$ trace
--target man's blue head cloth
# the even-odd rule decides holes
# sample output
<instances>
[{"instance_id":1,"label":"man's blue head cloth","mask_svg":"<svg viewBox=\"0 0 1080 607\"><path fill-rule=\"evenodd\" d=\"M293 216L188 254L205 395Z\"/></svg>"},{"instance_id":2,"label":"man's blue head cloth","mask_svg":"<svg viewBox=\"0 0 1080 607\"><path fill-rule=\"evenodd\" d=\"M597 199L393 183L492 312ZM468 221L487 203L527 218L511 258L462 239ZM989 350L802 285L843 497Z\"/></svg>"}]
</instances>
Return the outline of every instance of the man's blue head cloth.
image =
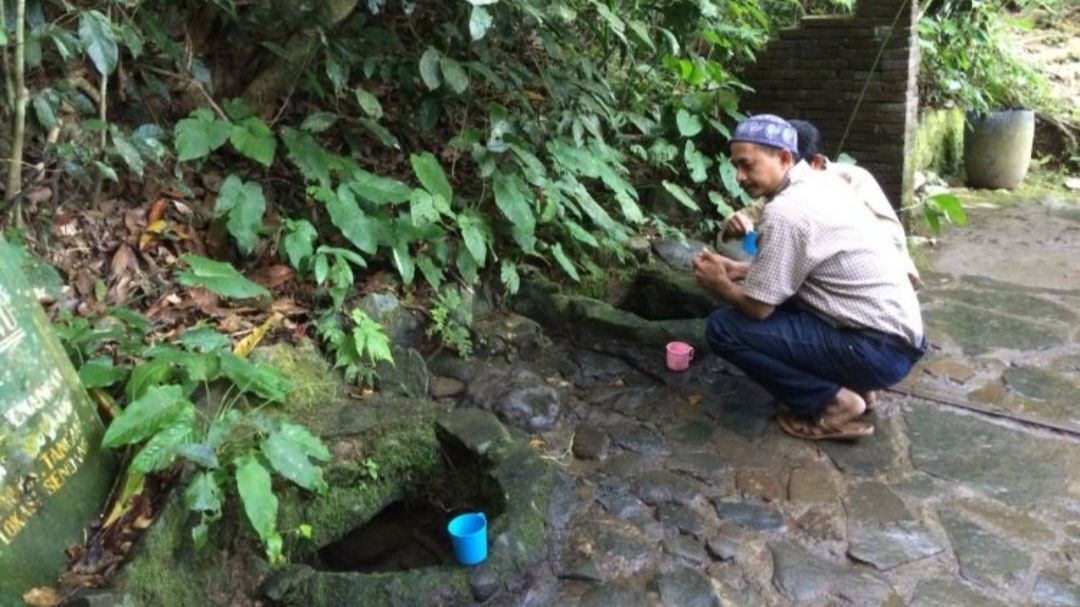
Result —
<instances>
[{"instance_id":1,"label":"man's blue head cloth","mask_svg":"<svg viewBox=\"0 0 1080 607\"><path fill-rule=\"evenodd\" d=\"M785 120L777 116L769 114L760 114L745 119L738 124L731 138L731 142L745 142L758 144L791 152L793 156L798 157L798 142L796 130Z\"/></svg>"}]
</instances>

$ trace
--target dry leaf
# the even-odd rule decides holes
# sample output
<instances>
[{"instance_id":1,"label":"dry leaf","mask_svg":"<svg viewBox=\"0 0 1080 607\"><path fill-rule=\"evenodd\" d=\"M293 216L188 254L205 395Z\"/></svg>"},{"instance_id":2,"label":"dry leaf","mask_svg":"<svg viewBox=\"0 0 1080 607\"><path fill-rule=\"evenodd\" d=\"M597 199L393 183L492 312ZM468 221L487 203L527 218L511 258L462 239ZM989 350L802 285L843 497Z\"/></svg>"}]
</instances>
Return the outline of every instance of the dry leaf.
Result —
<instances>
[{"instance_id":1,"label":"dry leaf","mask_svg":"<svg viewBox=\"0 0 1080 607\"><path fill-rule=\"evenodd\" d=\"M294 272L289 266L279 264L270 266L263 266L250 274L250 279L270 290L272 290L286 283L293 278Z\"/></svg>"},{"instance_id":2,"label":"dry leaf","mask_svg":"<svg viewBox=\"0 0 1080 607\"><path fill-rule=\"evenodd\" d=\"M280 318L278 315L273 315L268 318L253 332L238 343L233 350L234 354L240 357L247 357Z\"/></svg>"},{"instance_id":3,"label":"dry leaf","mask_svg":"<svg viewBox=\"0 0 1080 607\"><path fill-rule=\"evenodd\" d=\"M168 200L159 197L152 205L147 215L147 223L151 225L158 221L163 219L168 207Z\"/></svg>"},{"instance_id":4,"label":"dry leaf","mask_svg":"<svg viewBox=\"0 0 1080 607\"><path fill-rule=\"evenodd\" d=\"M121 244L114 255L111 264L111 277L114 278L128 271L137 272L139 267L137 259L134 252L130 246L126 244Z\"/></svg>"},{"instance_id":5,"label":"dry leaf","mask_svg":"<svg viewBox=\"0 0 1080 607\"><path fill-rule=\"evenodd\" d=\"M49 587L38 587L30 590L23 595L24 602L33 607L53 607L60 604L60 598L55 588Z\"/></svg>"},{"instance_id":6,"label":"dry leaf","mask_svg":"<svg viewBox=\"0 0 1080 607\"><path fill-rule=\"evenodd\" d=\"M541 449L546 446L545 440L539 439L531 439L529 442L529 446L535 449Z\"/></svg>"},{"instance_id":7,"label":"dry leaf","mask_svg":"<svg viewBox=\"0 0 1080 607\"><path fill-rule=\"evenodd\" d=\"M27 190L24 195L25 199L31 203L36 204L50 200L53 195L52 189L47 186L37 186Z\"/></svg>"},{"instance_id":8,"label":"dry leaf","mask_svg":"<svg viewBox=\"0 0 1080 607\"><path fill-rule=\"evenodd\" d=\"M692 406L697 406L702 400L702 396L699 394L691 394L687 399L688 403Z\"/></svg>"},{"instance_id":9,"label":"dry leaf","mask_svg":"<svg viewBox=\"0 0 1080 607\"><path fill-rule=\"evenodd\" d=\"M158 220L150 224L149 224L140 236L139 243L139 250L145 250L147 246L156 240L158 235L162 233L168 226L167 220Z\"/></svg>"}]
</instances>

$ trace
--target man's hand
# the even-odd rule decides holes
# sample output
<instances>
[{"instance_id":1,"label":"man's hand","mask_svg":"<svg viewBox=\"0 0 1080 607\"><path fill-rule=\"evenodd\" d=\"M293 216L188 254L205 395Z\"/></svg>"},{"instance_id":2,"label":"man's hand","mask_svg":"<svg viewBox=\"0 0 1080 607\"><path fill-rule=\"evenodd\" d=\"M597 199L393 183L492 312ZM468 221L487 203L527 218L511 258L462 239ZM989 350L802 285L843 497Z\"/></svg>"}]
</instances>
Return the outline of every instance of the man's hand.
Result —
<instances>
[{"instance_id":1,"label":"man's hand","mask_svg":"<svg viewBox=\"0 0 1080 607\"><path fill-rule=\"evenodd\" d=\"M744 275L748 264L732 261L720 255L703 249L694 259L693 266L695 277L701 285L718 294L740 311L750 317L759 320L763 320L769 317L775 309L773 305L762 302L747 296L740 286L733 282L734 274Z\"/></svg>"},{"instance_id":2,"label":"man's hand","mask_svg":"<svg viewBox=\"0 0 1080 607\"><path fill-rule=\"evenodd\" d=\"M722 236L724 240L734 239L743 237L749 232L753 230L754 225L752 220L746 211L741 210L732 215L725 226Z\"/></svg>"},{"instance_id":3,"label":"man's hand","mask_svg":"<svg viewBox=\"0 0 1080 607\"><path fill-rule=\"evenodd\" d=\"M731 282L728 272L727 258L704 249L694 258L693 267L695 277L701 285L722 295L726 284Z\"/></svg>"}]
</instances>

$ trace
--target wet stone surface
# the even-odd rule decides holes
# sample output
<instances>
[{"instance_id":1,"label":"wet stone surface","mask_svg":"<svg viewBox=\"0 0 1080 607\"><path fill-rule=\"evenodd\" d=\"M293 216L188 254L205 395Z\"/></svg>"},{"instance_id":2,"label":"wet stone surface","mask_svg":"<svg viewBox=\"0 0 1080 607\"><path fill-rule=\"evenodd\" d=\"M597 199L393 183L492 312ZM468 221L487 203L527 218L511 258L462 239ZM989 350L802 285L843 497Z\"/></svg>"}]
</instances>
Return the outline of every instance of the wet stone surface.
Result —
<instances>
[{"instance_id":1,"label":"wet stone surface","mask_svg":"<svg viewBox=\"0 0 1080 607\"><path fill-rule=\"evenodd\" d=\"M939 517L948 536L959 563L961 576L968 580L989 588L1007 589L1020 583L1031 564L1030 556L1012 544L965 518L957 512L947 510L939 512Z\"/></svg>"},{"instance_id":2,"label":"wet stone surface","mask_svg":"<svg viewBox=\"0 0 1080 607\"><path fill-rule=\"evenodd\" d=\"M935 538L926 524L915 518L899 496L886 486L879 483L864 483L854 487L849 495L846 505L848 515L849 555L856 560L867 563L881 570L887 570L902 564L937 554L944 550L944 543Z\"/></svg>"}]
</instances>

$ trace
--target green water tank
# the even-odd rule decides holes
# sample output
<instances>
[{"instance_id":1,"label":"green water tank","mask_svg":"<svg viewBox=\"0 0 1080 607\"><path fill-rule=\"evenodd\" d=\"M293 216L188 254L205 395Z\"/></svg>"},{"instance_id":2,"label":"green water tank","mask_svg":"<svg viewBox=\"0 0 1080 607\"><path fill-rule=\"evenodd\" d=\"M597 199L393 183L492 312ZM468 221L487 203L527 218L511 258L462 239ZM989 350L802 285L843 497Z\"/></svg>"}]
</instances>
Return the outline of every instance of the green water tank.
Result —
<instances>
[{"instance_id":1,"label":"green water tank","mask_svg":"<svg viewBox=\"0 0 1080 607\"><path fill-rule=\"evenodd\" d=\"M66 566L65 548L82 540L85 530L102 509L114 479L114 459L99 449L104 426L34 295L19 264L19 252L0 237L0 573L0 606L21 606L23 593L33 587L54 585Z\"/></svg>"}]
</instances>

